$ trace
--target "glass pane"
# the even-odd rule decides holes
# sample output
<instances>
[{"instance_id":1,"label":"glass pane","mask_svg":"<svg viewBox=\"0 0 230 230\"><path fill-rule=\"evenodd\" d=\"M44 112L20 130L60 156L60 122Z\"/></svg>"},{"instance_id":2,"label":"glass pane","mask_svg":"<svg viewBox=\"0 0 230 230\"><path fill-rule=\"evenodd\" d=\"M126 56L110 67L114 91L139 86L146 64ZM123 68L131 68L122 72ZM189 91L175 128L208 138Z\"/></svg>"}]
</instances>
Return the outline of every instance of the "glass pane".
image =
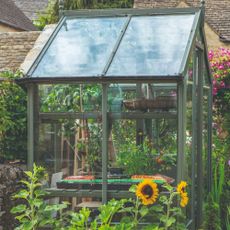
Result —
<instances>
[{"instance_id":1,"label":"glass pane","mask_svg":"<svg viewBox=\"0 0 230 230\"><path fill-rule=\"evenodd\" d=\"M108 151L109 151L109 176L112 178L120 177L130 179L138 178L144 175L150 175L154 178L167 178L171 184L176 179L177 140L177 110L176 106L177 94L176 84L114 84L109 86L108 97L108 101L110 114L113 119L110 120ZM118 173L114 170L119 168Z\"/></svg>"},{"instance_id":2,"label":"glass pane","mask_svg":"<svg viewBox=\"0 0 230 230\"><path fill-rule=\"evenodd\" d=\"M35 162L39 165L43 165L47 170L50 176L53 173L62 171L64 180L61 183L62 188L78 188L81 186L78 182L89 178L94 179L100 179L102 170L101 165L101 155L102 149L101 145L102 131L102 122L95 119L79 119L60 119L51 123L41 123L39 129L39 138L37 148L37 153L35 156ZM90 188L91 180L87 187ZM71 181L71 185L67 183ZM101 189L101 184L99 186Z\"/></svg>"},{"instance_id":3,"label":"glass pane","mask_svg":"<svg viewBox=\"0 0 230 230\"><path fill-rule=\"evenodd\" d=\"M133 17L131 20L127 30L111 65L107 75L111 76L138 75L173 75L178 74L180 66L193 23L194 15L170 15L165 16L157 16Z\"/></svg>"},{"instance_id":4,"label":"glass pane","mask_svg":"<svg viewBox=\"0 0 230 230\"><path fill-rule=\"evenodd\" d=\"M40 112L89 112L87 111L96 112L101 110L102 93L101 85L95 84L70 84L72 85L64 84L58 84L56 85L39 85L40 107Z\"/></svg>"},{"instance_id":5,"label":"glass pane","mask_svg":"<svg viewBox=\"0 0 230 230\"><path fill-rule=\"evenodd\" d=\"M42 77L75 76L95 76L101 74L109 57L126 19L127 18L124 17L120 18L104 18L72 19L67 19L60 30L32 75L34 77Z\"/></svg>"}]
</instances>

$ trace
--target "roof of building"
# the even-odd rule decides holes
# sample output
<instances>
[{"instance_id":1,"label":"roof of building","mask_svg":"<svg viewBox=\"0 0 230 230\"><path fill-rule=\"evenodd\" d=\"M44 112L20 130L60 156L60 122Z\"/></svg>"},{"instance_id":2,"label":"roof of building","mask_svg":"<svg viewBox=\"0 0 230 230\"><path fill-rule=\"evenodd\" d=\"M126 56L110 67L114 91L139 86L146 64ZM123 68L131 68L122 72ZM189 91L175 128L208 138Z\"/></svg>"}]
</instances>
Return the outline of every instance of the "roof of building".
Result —
<instances>
[{"instance_id":1,"label":"roof of building","mask_svg":"<svg viewBox=\"0 0 230 230\"><path fill-rule=\"evenodd\" d=\"M2 23L14 28L21 30L28 31L32 31L36 30L36 28L30 20L25 15L14 3L12 0L0 0L0 23Z\"/></svg>"},{"instance_id":2,"label":"roof of building","mask_svg":"<svg viewBox=\"0 0 230 230\"><path fill-rule=\"evenodd\" d=\"M49 0L17 0L13 0L17 7L21 9L26 16L31 20L33 20L37 18L37 13L40 12L44 12L45 8L47 7L48 3Z\"/></svg>"},{"instance_id":3,"label":"roof of building","mask_svg":"<svg viewBox=\"0 0 230 230\"><path fill-rule=\"evenodd\" d=\"M206 21L213 30L218 34L221 41L226 42L230 42L230 1L228 0L218 0L220 1L212 0L207 0L205 1L206 17ZM196 7L200 5L200 0L134 0L134 7L137 8L165 8L176 7L182 2L186 3L187 5L192 7Z\"/></svg>"}]
</instances>

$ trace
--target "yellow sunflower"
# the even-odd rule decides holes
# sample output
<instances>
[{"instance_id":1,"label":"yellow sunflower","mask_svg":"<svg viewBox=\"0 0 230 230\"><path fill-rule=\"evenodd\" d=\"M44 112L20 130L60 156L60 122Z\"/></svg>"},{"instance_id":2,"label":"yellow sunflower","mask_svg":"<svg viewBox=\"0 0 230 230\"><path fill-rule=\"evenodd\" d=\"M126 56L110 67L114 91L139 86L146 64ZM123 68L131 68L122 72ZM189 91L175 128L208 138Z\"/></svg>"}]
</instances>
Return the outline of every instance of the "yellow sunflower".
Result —
<instances>
[{"instance_id":1,"label":"yellow sunflower","mask_svg":"<svg viewBox=\"0 0 230 230\"><path fill-rule=\"evenodd\" d=\"M188 203L188 199L189 201L187 193L183 193L179 195L181 196L180 206L182 207L185 207Z\"/></svg>"},{"instance_id":2,"label":"yellow sunflower","mask_svg":"<svg viewBox=\"0 0 230 230\"><path fill-rule=\"evenodd\" d=\"M136 194L136 195L142 202L142 204L147 205L149 205L155 203L157 198L159 194L159 191L157 187L157 184L155 183L150 179L146 179L137 185Z\"/></svg>"},{"instance_id":3,"label":"yellow sunflower","mask_svg":"<svg viewBox=\"0 0 230 230\"><path fill-rule=\"evenodd\" d=\"M181 199L180 203L181 207L185 207L188 203L189 198L188 197L187 193L185 189L187 187L187 183L185 181L181 181L178 185L177 187L177 191L179 194L181 198Z\"/></svg>"}]
</instances>

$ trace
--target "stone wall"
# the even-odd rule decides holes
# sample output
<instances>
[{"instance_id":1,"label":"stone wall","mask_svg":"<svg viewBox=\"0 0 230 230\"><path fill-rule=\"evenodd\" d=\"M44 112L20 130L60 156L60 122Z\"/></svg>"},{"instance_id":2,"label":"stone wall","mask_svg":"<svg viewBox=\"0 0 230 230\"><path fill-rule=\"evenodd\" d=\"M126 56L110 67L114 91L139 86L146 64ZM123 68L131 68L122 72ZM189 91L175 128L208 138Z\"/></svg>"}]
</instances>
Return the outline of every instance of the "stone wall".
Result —
<instances>
[{"instance_id":1,"label":"stone wall","mask_svg":"<svg viewBox=\"0 0 230 230\"><path fill-rule=\"evenodd\" d=\"M28 53L33 46L37 38L41 32L37 31L33 31L35 32L12 32L0 33L0 72L6 70L14 70L18 69Z\"/></svg>"}]
</instances>

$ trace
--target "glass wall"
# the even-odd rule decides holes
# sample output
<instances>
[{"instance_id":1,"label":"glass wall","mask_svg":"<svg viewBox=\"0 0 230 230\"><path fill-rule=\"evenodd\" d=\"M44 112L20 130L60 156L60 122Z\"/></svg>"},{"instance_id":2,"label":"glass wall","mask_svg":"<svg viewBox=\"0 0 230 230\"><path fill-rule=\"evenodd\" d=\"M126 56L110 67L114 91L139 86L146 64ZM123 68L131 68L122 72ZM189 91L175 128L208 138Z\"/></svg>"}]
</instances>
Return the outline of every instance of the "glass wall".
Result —
<instances>
[{"instance_id":1,"label":"glass wall","mask_svg":"<svg viewBox=\"0 0 230 230\"><path fill-rule=\"evenodd\" d=\"M101 155L102 149L101 145L102 133L101 108L101 86L96 84L92 85L82 84L76 85L56 85L52 86L48 85L42 85L39 87L40 103L40 114L39 137L35 159L35 161L49 169L50 174L56 172L63 171L64 176L77 176L90 175L94 178L101 178Z\"/></svg>"},{"instance_id":2,"label":"glass wall","mask_svg":"<svg viewBox=\"0 0 230 230\"><path fill-rule=\"evenodd\" d=\"M176 84L118 84L109 86L108 97L109 110L112 111L109 122L109 167L113 168L119 168L123 172L122 176L130 178L131 177L135 178L141 175L152 175L159 174L170 177L169 179L171 183L176 177L177 142L177 91Z\"/></svg>"}]
</instances>

